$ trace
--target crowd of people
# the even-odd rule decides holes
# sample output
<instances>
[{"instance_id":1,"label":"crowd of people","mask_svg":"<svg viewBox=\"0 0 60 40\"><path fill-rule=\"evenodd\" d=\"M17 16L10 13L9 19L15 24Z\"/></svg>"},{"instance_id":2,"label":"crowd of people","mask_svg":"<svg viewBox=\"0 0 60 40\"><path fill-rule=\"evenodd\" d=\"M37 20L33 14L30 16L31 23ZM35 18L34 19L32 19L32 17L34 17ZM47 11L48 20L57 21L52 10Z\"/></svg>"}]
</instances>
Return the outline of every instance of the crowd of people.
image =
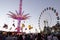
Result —
<instances>
[{"instance_id":1,"label":"crowd of people","mask_svg":"<svg viewBox=\"0 0 60 40\"><path fill-rule=\"evenodd\" d=\"M8 32L1 32L0 35L0 40L60 40L60 36L58 35L53 34L51 33L47 34L41 33L33 33L25 34L27 33L22 33L10 32L6 33Z\"/></svg>"}]
</instances>

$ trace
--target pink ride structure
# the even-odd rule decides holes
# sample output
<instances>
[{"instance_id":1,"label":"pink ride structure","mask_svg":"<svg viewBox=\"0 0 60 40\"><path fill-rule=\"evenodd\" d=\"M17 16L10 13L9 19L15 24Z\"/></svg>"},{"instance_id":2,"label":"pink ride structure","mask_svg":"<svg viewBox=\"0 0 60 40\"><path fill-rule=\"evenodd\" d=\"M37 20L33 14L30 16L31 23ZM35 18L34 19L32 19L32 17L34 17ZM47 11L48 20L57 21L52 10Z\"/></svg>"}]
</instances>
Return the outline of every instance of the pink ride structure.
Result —
<instances>
[{"instance_id":1,"label":"pink ride structure","mask_svg":"<svg viewBox=\"0 0 60 40\"><path fill-rule=\"evenodd\" d=\"M22 0L20 0L19 11L18 13L16 10L16 14L10 11L8 11L12 14L7 14L13 19L14 19L18 20L17 31L18 32L20 32L21 28L20 24L22 20L25 20L29 18L31 16L27 16L30 14L26 14L24 15L22 11Z\"/></svg>"}]
</instances>

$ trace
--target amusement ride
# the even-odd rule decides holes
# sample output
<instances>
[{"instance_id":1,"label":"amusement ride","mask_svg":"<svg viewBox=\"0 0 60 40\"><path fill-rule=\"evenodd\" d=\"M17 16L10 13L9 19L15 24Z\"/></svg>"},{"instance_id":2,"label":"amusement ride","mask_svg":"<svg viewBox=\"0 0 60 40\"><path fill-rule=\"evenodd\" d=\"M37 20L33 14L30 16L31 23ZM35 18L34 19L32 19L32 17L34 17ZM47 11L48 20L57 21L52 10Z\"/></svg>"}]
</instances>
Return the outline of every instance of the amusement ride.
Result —
<instances>
[{"instance_id":1,"label":"amusement ride","mask_svg":"<svg viewBox=\"0 0 60 40\"><path fill-rule=\"evenodd\" d=\"M59 18L58 12L56 11L57 10L52 7L48 7L44 9L41 13L39 17L38 22L39 29L41 32L43 28L44 30L44 27L49 27L54 26L51 24L57 22L58 24L60 19ZM56 24L54 24L54 25L55 25ZM55 21L55 22L54 22L54 21Z\"/></svg>"},{"instance_id":2,"label":"amusement ride","mask_svg":"<svg viewBox=\"0 0 60 40\"><path fill-rule=\"evenodd\" d=\"M30 16L27 16L30 14L23 14L22 9L22 0L20 0L19 11L18 13L16 10L16 14L10 11L8 12L12 14L7 14L13 19L18 20L18 24L16 30L18 31L16 32L21 32L22 27L21 26L21 21L24 20L28 19Z\"/></svg>"}]
</instances>

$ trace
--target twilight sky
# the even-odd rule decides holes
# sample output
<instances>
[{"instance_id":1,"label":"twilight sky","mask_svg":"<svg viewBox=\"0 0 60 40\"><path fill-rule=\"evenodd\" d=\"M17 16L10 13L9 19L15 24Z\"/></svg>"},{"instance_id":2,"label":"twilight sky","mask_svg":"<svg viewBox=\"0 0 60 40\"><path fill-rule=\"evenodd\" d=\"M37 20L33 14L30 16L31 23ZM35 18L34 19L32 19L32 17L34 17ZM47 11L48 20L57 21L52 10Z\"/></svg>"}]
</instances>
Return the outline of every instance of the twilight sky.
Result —
<instances>
[{"instance_id":1,"label":"twilight sky","mask_svg":"<svg viewBox=\"0 0 60 40\"><path fill-rule=\"evenodd\" d=\"M25 14L29 13L31 17L30 18L30 19L25 20L25 24L23 20L21 23L22 24L23 22L26 26L26 28L29 24L30 25L34 28L30 31L32 32L35 32L35 29L37 29L39 31L38 27L39 29L38 24L38 22L39 16L43 9L47 8L48 7L54 7L57 11L59 14L60 17L60 7L59 3L60 5L60 0L23 0L23 4L22 9L23 7L22 11L24 11L24 15ZM9 18L10 17L6 14L9 14L9 11L11 11L15 13L15 11L16 9L19 13L19 1L21 0L0 0L0 30L3 30L1 29L6 30L8 30L1 27L5 24L8 24L9 28L8 29L11 27L13 27L12 31L13 30L14 32L14 27L12 25L13 23L13 19ZM55 23L56 25L56 16L54 12L52 11L47 11L44 13L43 14L41 18L41 28L43 28L43 24L44 26L43 21L47 19L49 23L47 24L50 26L54 25ZM14 22L17 27L17 20L14 20L16 22ZM29 30L28 30L25 32L29 32ZM34 31L32 31L33 29ZM16 27L15 26L15 28L16 28Z\"/></svg>"}]
</instances>

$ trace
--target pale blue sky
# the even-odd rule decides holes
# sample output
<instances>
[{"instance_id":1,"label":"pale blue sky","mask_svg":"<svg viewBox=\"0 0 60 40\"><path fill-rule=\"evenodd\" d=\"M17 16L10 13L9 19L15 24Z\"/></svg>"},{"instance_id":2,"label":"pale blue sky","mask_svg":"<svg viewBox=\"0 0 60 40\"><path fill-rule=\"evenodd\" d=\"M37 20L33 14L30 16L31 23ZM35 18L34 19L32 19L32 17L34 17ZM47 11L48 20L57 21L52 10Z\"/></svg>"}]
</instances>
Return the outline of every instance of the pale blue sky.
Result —
<instances>
[{"instance_id":1,"label":"pale blue sky","mask_svg":"<svg viewBox=\"0 0 60 40\"><path fill-rule=\"evenodd\" d=\"M48 7L54 7L58 12L60 17L60 5L59 4L60 4L60 0L23 0L23 7L22 7L23 9L22 10L24 11L24 14L26 14L29 13L31 17L30 17L30 19L28 19L25 21L25 25L28 26L29 24L32 25L34 28L37 28L38 27L38 19L41 12L42 12L43 9ZM4 23L6 23L6 24L11 25L13 23L13 19L9 18L7 14L9 14L9 11L11 11L15 13L15 10L19 11L19 2L20 0L0 0L0 24L1 28ZM49 15L47 13L50 13L51 16L52 17L52 19L54 22L51 22L52 24L55 24L56 23L56 17L55 14L52 11L47 11L47 12L45 12L46 13L45 15ZM17 24L17 22L15 21L15 24ZM24 23L24 22L21 22ZM43 14L44 15L44 14ZM53 15L54 15L54 16ZM44 17L44 16L43 16ZM53 18L54 18L54 19ZM50 20L51 21L51 20ZM54 20L55 20L55 21ZM42 25L43 25L43 24Z\"/></svg>"}]
</instances>

